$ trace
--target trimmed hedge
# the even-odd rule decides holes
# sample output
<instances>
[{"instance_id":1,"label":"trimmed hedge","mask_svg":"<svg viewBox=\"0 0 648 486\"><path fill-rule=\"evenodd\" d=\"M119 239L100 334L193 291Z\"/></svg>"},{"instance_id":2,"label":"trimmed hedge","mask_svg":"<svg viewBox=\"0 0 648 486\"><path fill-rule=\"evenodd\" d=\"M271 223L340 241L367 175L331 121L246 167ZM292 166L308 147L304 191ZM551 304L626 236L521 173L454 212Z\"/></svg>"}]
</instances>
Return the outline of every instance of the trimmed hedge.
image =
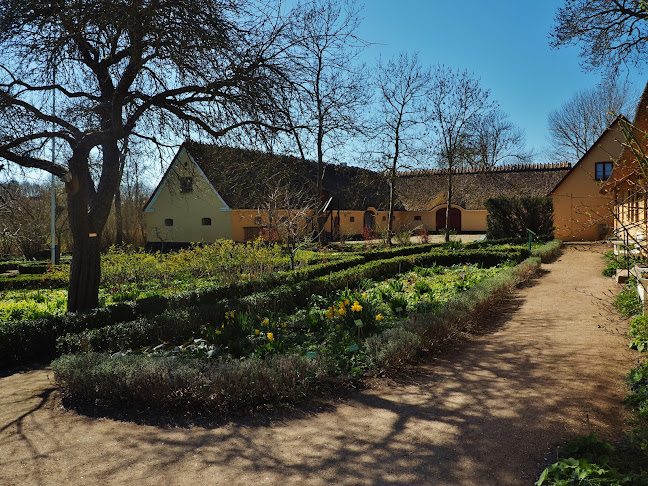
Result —
<instances>
[{"instance_id":1,"label":"trimmed hedge","mask_svg":"<svg viewBox=\"0 0 648 486\"><path fill-rule=\"evenodd\" d=\"M260 407L275 403L294 403L306 398L326 377L328 367L322 359L310 359L298 356L276 356L265 359L229 360L212 361L201 359L152 358L135 355L112 357L108 355L93 353L66 355L51 363L56 382L64 398L70 398L76 403L99 404L103 406L132 407L170 411L174 410L198 412L227 412Z\"/></svg>"},{"instance_id":2,"label":"trimmed hedge","mask_svg":"<svg viewBox=\"0 0 648 486\"><path fill-rule=\"evenodd\" d=\"M414 245L388 249L372 250L359 253L368 261L383 260L393 258L399 256L404 256L429 252L435 249L444 247L447 243L436 243L432 244Z\"/></svg>"},{"instance_id":3,"label":"trimmed hedge","mask_svg":"<svg viewBox=\"0 0 648 486\"><path fill-rule=\"evenodd\" d=\"M76 404L89 404L133 409L144 408L190 412L231 412L266 406L273 403L295 403L303 400L322 383L332 378L333 367L328 365L325 358L319 357L312 359L296 356L276 356L261 360L256 358L244 360L223 359L217 361L134 355L116 355L84 353L63 356L52 363L55 380L63 396ZM364 347L376 367L393 367L410 360L425 347L450 339L470 326L470 321L496 299L536 270L540 263L539 258L530 258L520 264L457 295L438 314L414 316L404 327L392 328L381 334L367 338Z\"/></svg>"},{"instance_id":4,"label":"trimmed hedge","mask_svg":"<svg viewBox=\"0 0 648 486\"><path fill-rule=\"evenodd\" d=\"M181 311L170 311L163 317L150 319L144 318L129 322L123 322L85 331L78 334L68 334L58 339L57 347L60 352L65 353L84 351L115 351L126 349L134 349L162 341L182 341L190 338L198 332L203 325L212 324L212 320L231 310L250 312L254 309L262 309L289 312L298 307L306 305L312 295L329 295L340 289L357 287L363 279L376 279L413 269L418 266L449 266L457 264L480 264L489 267L511 260L519 262L528 256L528 249L510 249L509 250L487 251L481 250L453 251L443 250L433 253L396 257L391 259L375 261L305 281L282 285L266 291L235 299L225 299L208 306L193 306Z\"/></svg>"},{"instance_id":5,"label":"trimmed hedge","mask_svg":"<svg viewBox=\"0 0 648 486\"><path fill-rule=\"evenodd\" d=\"M154 296L128 303L124 303L96 309L80 314L75 313L29 321L0 323L0 367L26 359L50 357L55 353L57 338L69 334L74 334L89 330L112 326L116 323L130 322L142 317L160 314L168 310L179 309L198 306L205 302L215 303L226 301L228 297L240 297L251 293L264 291L286 282L297 282L301 279L307 279L341 270L363 262L364 258L360 256L353 256L331 263L321 264L294 271L278 272L257 280L229 284L193 291L189 291L168 297Z\"/></svg>"},{"instance_id":6,"label":"trimmed hedge","mask_svg":"<svg viewBox=\"0 0 648 486\"><path fill-rule=\"evenodd\" d=\"M69 282L68 278L54 278L50 277L46 274L21 274L13 276L0 276L0 290L16 290L46 288L60 288L67 287Z\"/></svg>"},{"instance_id":7,"label":"trimmed hedge","mask_svg":"<svg viewBox=\"0 0 648 486\"><path fill-rule=\"evenodd\" d=\"M539 257L543 263L550 263L557 259L561 255L562 251L562 240L558 239L549 242L540 247L533 249L531 253L533 257Z\"/></svg>"}]
</instances>

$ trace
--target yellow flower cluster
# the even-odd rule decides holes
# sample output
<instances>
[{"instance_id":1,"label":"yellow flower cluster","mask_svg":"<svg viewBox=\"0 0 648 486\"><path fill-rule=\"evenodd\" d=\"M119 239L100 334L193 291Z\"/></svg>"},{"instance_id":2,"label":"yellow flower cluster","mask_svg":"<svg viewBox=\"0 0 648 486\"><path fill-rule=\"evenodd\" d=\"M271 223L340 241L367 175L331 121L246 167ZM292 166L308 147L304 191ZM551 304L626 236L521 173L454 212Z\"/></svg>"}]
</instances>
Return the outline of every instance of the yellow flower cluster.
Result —
<instances>
[{"instance_id":1,"label":"yellow flower cluster","mask_svg":"<svg viewBox=\"0 0 648 486\"><path fill-rule=\"evenodd\" d=\"M324 314L326 318L333 318L337 316L342 316L346 315L346 307L351 303L347 300L343 301L340 301L337 308L332 306L327 309Z\"/></svg>"},{"instance_id":2,"label":"yellow flower cluster","mask_svg":"<svg viewBox=\"0 0 648 486\"><path fill-rule=\"evenodd\" d=\"M358 301L355 301L353 305L351 306L351 310L354 312L358 312L362 311L362 307L359 303Z\"/></svg>"},{"instance_id":3,"label":"yellow flower cluster","mask_svg":"<svg viewBox=\"0 0 648 486\"><path fill-rule=\"evenodd\" d=\"M225 319L228 320L232 320L234 319L235 311L232 310L225 313Z\"/></svg>"},{"instance_id":4,"label":"yellow flower cluster","mask_svg":"<svg viewBox=\"0 0 648 486\"><path fill-rule=\"evenodd\" d=\"M266 334L269 341L271 341L271 342L275 340L274 338L274 334L269 332L269 333Z\"/></svg>"},{"instance_id":5,"label":"yellow flower cluster","mask_svg":"<svg viewBox=\"0 0 648 486\"><path fill-rule=\"evenodd\" d=\"M380 321L384 318L383 317L381 314L377 314L379 315L376 315L375 319L378 321Z\"/></svg>"}]
</instances>

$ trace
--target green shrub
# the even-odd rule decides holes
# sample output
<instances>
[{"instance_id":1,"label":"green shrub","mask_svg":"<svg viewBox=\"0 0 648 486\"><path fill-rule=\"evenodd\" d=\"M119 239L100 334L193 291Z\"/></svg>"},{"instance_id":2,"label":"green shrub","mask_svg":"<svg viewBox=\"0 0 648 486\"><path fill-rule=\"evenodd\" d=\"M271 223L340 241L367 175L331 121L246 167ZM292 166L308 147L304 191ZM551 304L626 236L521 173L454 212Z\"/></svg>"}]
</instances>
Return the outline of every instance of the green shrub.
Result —
<instances>
[{"instance_id":1,"label":"green shrub","mask_svg":"<svg viewBox=\"0 0 648 486\"><path fill-rule=\"evenodd\" d=\"M155 319L143 317L131 322L122 322L134 319L116 319L112 322L121 322L119 325L104 324L105 328L93 326L97 329L86 330L77 336L65 336L59 339L58 347L60 352L74 352L90 349L97 351L104 351L131 348L135 349L152 343L156 340L184 340L190 338L201 325L206 325L231 310L246 312L262 309L274 313L288 313L296 308L305 306L313 295L328 296L341 289L358 287L364 279L375 279L409 270L416 267L436 264L446 266L475 263L490 267L509 260L518 260L529 251L516 250L491 252L484 250L474 250L459 252L450 252L438 249L436 253L430 253L392 258L388 260L375 261L293 284L280 285L264 292L255 293L244 297L220 300L210 305L200 305L207 299L178 301L184 303L173 306L174 309L186 308L192 315L186 319L196 323L198 327L186 326L176 329L173 325L160 327ZM167 328L173 330L173 336L165 334ZM168 315L176 315L179 311L170 311ZM89 348L84 348L84 343L88 343Z\"/></svg>"},{"instance_id":2,"label":"green shrub","mask_svg":"<svg viewBox=\"0 0 648 486\"><path fill-rule=\"evenodd\" d=\"M642 313L643 307L642 303L637 293L637 287L636 289L637 282L635 278L630 278L626 283L615 299L613 305L620 313L628 317L636 316Z\"/></svg>"},{"instance_id":3,"label":"green shrub","mask_svg":"<svg viewBox=\"0 0 648 486\"><path fill-rule=\"evenodd\" d=\"M442 243L432 244L414 245L387 249L373 250L362 252L359 254L364 257L367 262L371 261L388 259L400 256L404 256L429 252L435 249L442 248L444 244Z\"/></svg>"},{"instance_id":4,"label":"green shrub","mask_svg":"<svg viewBox=\"0 0 648 486\"><path fill-rule=\"evenodd\" d=\"M63 397L73 400L77 404L92 404L110 407L142 407L148 409L199 412L229 412L264 406L275 403L294 403L302 400L311 393L326 375L326 364L317 359L310 359L297 356L274 356L266 359L228 360L159 358L139 355L113 356L105 354L85 353L74 355L65 355L51 363L54 377Z\"/></svg>"},{"instance_id":5,"label":"green shrub","mask_svg":"<svg viewBox=\"0 0 648 486\"><path fill-rule=\"evenodd\" d=\"M628 256L615 255L613 249L604 254L604 257L607 262L607 266L603 271L603 276L612 277L616 276L617 269L631 269L638 263L645 263L645 259Z\"/></svg>"},{"instance_id":6,"label":"green shrub","mask_svg":"<svg viewBox=\"0 0 648 486\"><path fill-rule=\"evenodd\" d=\"M532 250L531 255L535 257L539 257L543 263L550 263L557 259L562 253L562 241L558 239L555 239L539 247Z\"/></svg>"},{"instance_id":7,"label":"green shrub","mask_svg":"<svg viewBox=\"0 0 648 486\"><path fill-rule=\"evenodd\" d=\"M481 282L451 299L440 314L423 315L401 327L390 329L365 339L363 348L338 338L353 336L345 327L358 318L377 323L371 304L352 291L343 292L341 298L349 315L342 313L330 322L342 324L334 341L310 354L313 358L267 354L264 359L186 359L179 357L158 357L147 355L114 355L91 353L63 356L51 364L63 396L75 403L89 403L112 407L149 408L166 410L233 411L275 403L294 402L305 397L324 380L342 373L358 374L369 362L378 367L399 366L415 357L422 347L448 338L462 330L473 316L480 314L482 308L537 268L538 258L526 260L516 267L507 267L495 277ZM221 310L216 306L210 308L204 307L169 312L153 325L148 321L136 321L142 328L138 330L132 323L92 331L99 341L114 343L114 349L124 348L124 340L132 340L134 333L147 339L162 338L168 332L184 333L176 329L182 325L191 327L205 323ZM362 266L366 273L385 271L384 266L397 267L401 258L420 259L416 257L399 257L386 262L371 262ZM83 333L75 345L95 350L91 334ZM331 281L341 282L350 275L350 269L331 276ZM316 281L327 282L328 277L317 277ZM339 363L338 355L343 355L345 362ZM300 282L294 286L304 286L309 282ZM362 309L353 309L361 304Z\"/></svg>"},{"instance_id":8,"label":"green shrub","mask_svg":"<svg viewBox=\"0 0 648 486\"><path fill-rule=\"evenodd\" d=\"M396 368L415 359L421 348L421 338L416 334L400 326L385 330L383 333L371 336L366 339L364 344L366 353L376 368L391 369Z\"/></svg>"},{"instance_id":9,"label":"green shrub","mask_svg":"<svg viewBox=\"0 0 648 486\"><path fill-rule=\"evenodd\" d=\"M512 238L527 238L527 228L537 235L547 235L553 233L553 203L551 197L525 197L517 198L500 196L502 197L491 198L485 201L484 206L488 210L487 223L487 239Z\"/></svg>"},{"instance_id":10,"label":"green shrub","mask_svg":"<svg viewBox=\"0 0 648 486\"><path fill-rule=\"evenodd\" d=\"M638 316L631 322L629 334L633 339L630 344L630 348L640 351L648 350L648 316Z\"/></svg>"}]
</instances>

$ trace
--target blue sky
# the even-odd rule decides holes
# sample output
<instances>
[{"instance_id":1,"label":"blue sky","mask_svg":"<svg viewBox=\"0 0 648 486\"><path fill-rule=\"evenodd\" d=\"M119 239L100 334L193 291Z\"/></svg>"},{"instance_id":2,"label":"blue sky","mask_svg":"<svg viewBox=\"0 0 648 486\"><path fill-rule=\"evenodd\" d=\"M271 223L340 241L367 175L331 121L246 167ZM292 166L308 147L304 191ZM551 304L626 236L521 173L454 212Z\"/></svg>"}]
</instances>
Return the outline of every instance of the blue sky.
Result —
<instances>
[{"instance_id":1,"label":"blue sky","mask_svg":"<svg viewBox=\"0 0 648 486\"><path fill-rule=\"evenodd\" d=\"M481 79L483 87L491 90L491 94L511 120L525 131L528 147L541 151L547 144L547 119L548 113L570 99L578 89L593 87L601 80L600 72L585 72L581 66L578 47L550 49L549 36L554 16L564 0L546 0L531 2L504 0L465 0L460 3L434 0L366 0L359 35L373 44L363 55L363 59L371 66L380 55L385 59L402 51L411 53L418 52L423 65L445 64L456 69L468 69ZM639 94L645 84L646 75L635 68L629 73L631 82Z\"/></svg>"}]
</instances>

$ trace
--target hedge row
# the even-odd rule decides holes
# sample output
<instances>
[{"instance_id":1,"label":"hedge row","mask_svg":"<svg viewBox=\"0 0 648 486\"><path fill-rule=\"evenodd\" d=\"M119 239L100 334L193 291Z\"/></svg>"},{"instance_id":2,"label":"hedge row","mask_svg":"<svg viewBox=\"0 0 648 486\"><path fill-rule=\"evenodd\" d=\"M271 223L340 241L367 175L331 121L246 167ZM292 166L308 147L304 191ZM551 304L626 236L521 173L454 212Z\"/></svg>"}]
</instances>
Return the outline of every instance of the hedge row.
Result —
<instances>
[{"instance_id":1,"label":"hedge row","mask_svg":"<svg viewBox=\"0 0 648 486\"><path fill-rule=\"evenodd\" d=\"M85 403L134 409L180 410L184 412L238 412L275 403L295 403L303 400L324 382L332 377L332 369L321 356L314 359L297 356L276 356L263 360L255 358L247 360L187 360L137 355L117 356L94 353L66 355L51 363L55 379L63 396L77 404ZM364 344L365 351L376 367L388 368L399 365L415 356L421 349L460 333L476 315L509 289L533 273L540 263L538 258L532 258L458 295L445 306L442 312L431 315L418 315L402 327L397 327L368 338Z\"/></svg>"},{"instance_id":2,"label":"hedge row","mask_svg":"<svg viewBox=\"0 0 648 486\"><path fill-rule=\"evenodd\" d=\"M68 283L68 278L53 278L45 274L19 274L21 275L9 276L0 276L0 291L5 290L39 289L50 288L60 288L67 287Z\"/></svg>"},{"instance_id":3,"label":"hedge row","mask_svg":"<svg viewBox=\"0 0 648 486\"><path fill-rule=\"evenodd\" d=\"M206 302L218 302L233 296L244 296L251 293L261 292L286 282L297 282L302 279L308 279L345 269L363 262L364 258L360 256L350 256L336 262L311 266L300 270L274 273L256 280L241 282L184 292L170 296L153 296L132 302L113 305L78 314L67 314L28 321L0 323L0 366L29 358L45 357L54 353L57 338L70 333L78 333L86 330L111 326L115 323L133 321L140 317L160 314L170 309L178 309L201 305Z\"/></svg>"},{"instance_id":4,"label":"hedge row","mask_svg":"<svg viewBox=\"0 0 648 486\"><path fill-rule=\"evenodd\" d=\"M498 239L485 239L481 241L475 241L465 244L464 247L469 249L480 248L484 248L501 245L505 245L528 246L528 238L500 238ZM554 239L553 234L548 234L544 235L533 236L533 241L540 242L544 244Z\"/></svg>"},{"instance_id":5,"label":"hedge row","mask_svg":"<svg viewBox=\"0 0 648 486\"><path fill-rule=\"evenodd\" d=\"M129 322L123 322L85 331L78 334L68 334L58 339L58 352L67 353L83 351L114 351L138 348L162 341L182 341L194 337L203 325L216 324L213 319L218 319L226 312L232 310L250 312L255 309L290 312L296 308L306 305L312 295L329 295L338 290L357 287L363 279L376 279L410 270L417 266L449 266L457 264L480 264L489 267L511 260L519 262L528 256L528 251L523 249L511 249L495 251L473 250L451 252L447 250L442 250L432 253L397 257L390 259L371 262L358 266L293 284L285 284L264 292L256 293L242 298L222 300L208 306L193 306L182 310L168 311L163 315L152 318L142 318Z\"/></svg>"},{"instance_id":6,"label":"hedge row","mask_svg":"<svg viewBox=\"0 0 648 486\"><path fill-rule=\"evenodd\" d=\"M366 261L371 261L388 259L400 256L404 256L422 253L426 253L438 248L441 248L447 245L446 243L436 243L432 244L413 245L389 249L373 250L362 252L359 254L364 257Z\"/></svg>"}]
</instances>

